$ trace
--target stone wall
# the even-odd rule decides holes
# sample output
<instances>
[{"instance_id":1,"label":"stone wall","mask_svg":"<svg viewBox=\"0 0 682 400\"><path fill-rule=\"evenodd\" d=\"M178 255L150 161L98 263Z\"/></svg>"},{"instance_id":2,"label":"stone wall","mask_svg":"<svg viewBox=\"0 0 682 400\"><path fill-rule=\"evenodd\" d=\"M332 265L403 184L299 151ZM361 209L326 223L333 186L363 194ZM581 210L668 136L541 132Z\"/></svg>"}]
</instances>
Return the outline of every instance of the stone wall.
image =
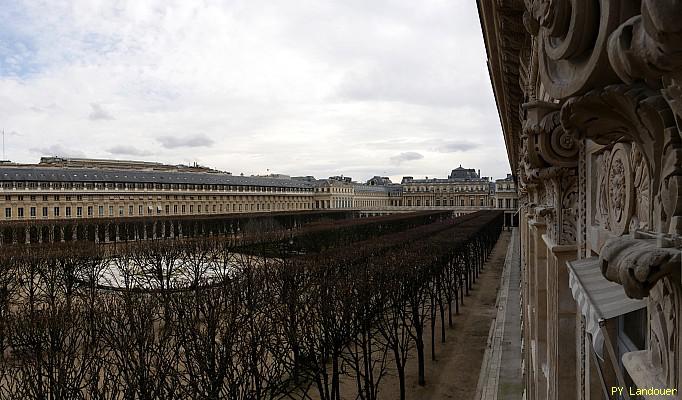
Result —
<instances>
[{"instance_id":1,"label":"stone wall","mask_svg":"<svg viewBox=\"0 0 682 400\"><path fill-rule=\"evenodd\" d=\"M681 363L679 318L680 300L680 254L682 227L682 38L682 2L674 0L610 1L478 0L490 72L512 168L519 187L523 281L523 306L524 371L527 399L603 398L602 386L619 385L630 378L638 386L680 388ZM627 352L618 342L625 329L621 318L604 321L604 328L615 348L615 354L595 358L585 330L585 319L576 305L568 280L567 261L597 256L604 279L621 284L628 297L648 299L645 348Z\"/></svg>"}]
</instances>

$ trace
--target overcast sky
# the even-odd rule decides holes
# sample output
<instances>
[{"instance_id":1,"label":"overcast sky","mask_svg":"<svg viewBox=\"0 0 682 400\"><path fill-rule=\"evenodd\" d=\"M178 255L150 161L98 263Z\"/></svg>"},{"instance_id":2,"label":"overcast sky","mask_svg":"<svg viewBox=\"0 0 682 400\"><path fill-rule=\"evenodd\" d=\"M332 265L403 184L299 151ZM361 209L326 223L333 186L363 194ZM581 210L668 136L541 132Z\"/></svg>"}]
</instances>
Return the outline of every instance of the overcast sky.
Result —
<instances>
[{"instance_id":1,"label":"overcast sky","mask_svg":"<svg viewBox=\"0 0 682 400\"><path fill-rule=\"evenodd\" d=\"M456 166L480 169L484 176L503 177L509 168L486 66L485 52L474 0L424 0L420 1L352 0L231 1L145 0L3 1L0 12L0 127L6 131L6 158L16 162L37 162L40 156L55 155L81 157L133 159L174 163L198 163L239 174L279 173L323 177L340 174L362 181L374 175L443 177Z\"/></svg>"}]
</instances>

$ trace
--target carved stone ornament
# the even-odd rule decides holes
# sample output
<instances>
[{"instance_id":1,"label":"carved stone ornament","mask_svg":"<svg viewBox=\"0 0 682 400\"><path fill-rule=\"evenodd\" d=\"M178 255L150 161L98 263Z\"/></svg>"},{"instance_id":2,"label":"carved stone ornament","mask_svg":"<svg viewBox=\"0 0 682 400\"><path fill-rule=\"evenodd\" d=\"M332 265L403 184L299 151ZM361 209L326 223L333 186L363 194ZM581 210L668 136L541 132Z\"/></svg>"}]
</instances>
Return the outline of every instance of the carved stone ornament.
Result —
<instances>
[{"instance_id":1,"label":"carved stone ornament","mask_svg":"<svg viewBox=\"0 0 682 400\"><path fill-rule=\"evenodd\" d=\"M634 193L635 200L634 205L635 209L630 224L630 232L637 230L649 231L653 228L651 224L651 197L649 169L648 163L640 150L638 145L632 145L631 160L632 166Z\"/></svg>"},{"instance_id":2,"label":"carved stone ornament","mask_svg":"<svg viewBox=\"0 0 682 400\"><path fill-rule=\"evenodd\" d=\"M678 387L676 372L678 363L677 357L679 344L678 339L678 305L680 304L679 285L664 277L650 292L650 325L649 352L653 371L667 387Z\"/></svg>"},{"instance_id":3,"label":"carved stone ornament","mask_svg":"<svg viewBox=\"0 0 682 400\"><path fill-rule=\"evenodd\" d=\"M657 87L662 85L662 93L678 117L682 119L682 21L682 3L678 0L642 0L641 5L641 14L631 18L621 25L610 36L608 46L608 53L610 62L615 71L622 80L628 83L640 80L644 80ZM682 129L678 120L678 130Z\"/></svg>"},{"instance_id":4,"label":"carved stone ornament","mask_svg":"<svg viewBox=\"0 0 682 400\"><path fill-rule=\"evenodd\" d=\"M648 188L648 196L653 202L653 221L646 222L651 230L667 232L672 217L682 215L682 140L676 127L674 115L661 93L640 84L635 85L614 85L570 99L562 106L561 117L562 125L567 131L578 130L586 138L607 146L620 142L626 142L637 146L637 158L632 163L638 163L637 168L647 168L647 171L641 171L639 184L641 188ZM611 174L614 180L607 182L607 186L617 181L617 174ZM640 180L647 174L650 178L648 184ZM608 187L614 195L618 195L618 190ZM630 167L631 174L637 172L636 168ZM622 160L630 159L623 154ZM620 228L620 233L626 232Z\"/></svg>"},{"instance_id":5,"label":"carved stone ornament","mask_svg":"<svg viewBox=\"0 0 682 400\"><path fill-rule=\"evenodd\" d=\"M561 124L560 111L560 105L541 101L534 101L521 105L525 111L524 128L523 133L527 140L527 148L530 164L533 168L556 167L577 167L578 143L572 132L564 130Z\"/></svg>"},{"instance_id":6,"label":"carved stone ornament","mask_svg":"<svg viewBox=\"0 0 682 400\"><path fill-rule=\"evenodd\" d=\"M656 240L650 239L635 239L628 237L615 237L607 240L601 250L600 263L602 273L608 280L622 284L628 297L640 299L648 296L650 291L662 277L673 274L679 276L682 258L680 250L673 248L660 248L656 246Z\"/></svg>"},{"instance_id":7,"label":"carved stone ornament","mask_svg":"<svg viewBox=\"0 0 682 400\"><path fill-rule=\"evenodd\" d=\"M630 223L630 219L633 213L634 204L633 181L630 158L630 146L619 142L613 149L610 154L608 168L606 175L607 190L606 194L609 226L614 234L619 235L626 233Z\"/></svg>"},{"instance_id":8,"label":"carved stone ornament","mask_svg":"<svg viewBox=\"0 0 682 400\"><path fill-rule=\"evenodd\" d=\"M657 79L680 70L682 66L682 3L678 0L643 0L641 6L641 15L634 16L622 24L614 31L609 39L608 48L609 59L614 70L624 82L629 83L639 79Z\"/></svg>"},{"instance_id":9,"label":"carved stone ornament","mask_svg":"<svg viewBox=\"0 0 682 400\"><path fill-rule=\"evenodd\" d=\"M605 83L617 83L617 77L608 62L606 47L609 36L621 23L637 13L632 2L621 0L526 0L526 11L524 18L526 29L537 38L539 73L542 83L551 97L561 99L585 92L595 87L601 86Z\"/></svg>"}]
</instances>

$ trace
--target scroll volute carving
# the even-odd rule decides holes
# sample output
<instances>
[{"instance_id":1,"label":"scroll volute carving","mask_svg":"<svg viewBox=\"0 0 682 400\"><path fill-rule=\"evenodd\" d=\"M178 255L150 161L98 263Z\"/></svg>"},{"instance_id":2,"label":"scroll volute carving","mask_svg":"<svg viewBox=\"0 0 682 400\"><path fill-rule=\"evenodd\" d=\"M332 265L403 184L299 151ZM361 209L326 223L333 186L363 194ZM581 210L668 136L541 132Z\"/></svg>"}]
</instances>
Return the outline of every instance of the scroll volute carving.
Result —
<instances>
[{"instance_id":1,"label":"scroll volute carving","mask_svg":"<svg viewBox=\"0 0 682 400\"><path fill-rule=\"evenodd\" d=\"M587 138L605 146L620 142L629 142L637 145L638 152L637 157L643 157L641 165L648 168L647 175L651 178L650 198L654 199L654 229L667 232L672 216L682 215L682 141L675 126L674 115L659 91L654 91L643 85L612 85L600 90L596 90L581 96L569 99L564 105L561 112L561 123L567 131L578 130Z\"/></svg>"},{"instance_id":2,"label":"scroll volute carving","mask_svg":"<svg viewBox=\"0 0 682 400\"><path fill-rule=\"evenodd\" d=\"M548 93L554 98L562 99L578 94L584 93L592 88L601 86L605 83L615 83L619 79L608 63L606 47L609 36L621 23L638 13L633 1L629 0L526 0L525 26L532 35L537 37L539 70L541 80Z\"/></svg>"},{"instance_id":3,"label":"scroll volute carving","mask_svg":"<svg viewBox=\"0 0 682 400\"><path fill-rule=\"evenodd\" d=\"M643 0L641 6L641 14L628 19L613 32L608 43L608 51L609 59L615 71L624 82L630 83L640 79L657 79L678 72L682 65L682 3L678 0Z\"/></svg>"},{"instance_id":4,"label":"scroll volute carving","mask_svg":"<svg viewBox=\"0 0 682 400\"><path fill-rule=\"evenodd\" d=\"M563 129L560 118L560 108L558 104L540 101L535 101L523 104L525 115L524 132L528 141L528 153L530 164L533 168L556 167L577 167L578 144L572 133Z\"/></svg>"},{"instance_id":5,"label":"scroll volute carving","mask_svg":"<svg viewBox=\"0 0 682 400\"><path fill-rule=\"evenodd\" d=\"M631 18L618 27L609 38L608 47L609 60L616 73L625 82L630 83L639 80L645 80L652 83L656 86L662 84L662 93L677 116L682 119L682 22L682 3L678 0L643 0L641 6L641 14ZM678 131L682 129L678 120Z\"/></svg>"}]
</instances>

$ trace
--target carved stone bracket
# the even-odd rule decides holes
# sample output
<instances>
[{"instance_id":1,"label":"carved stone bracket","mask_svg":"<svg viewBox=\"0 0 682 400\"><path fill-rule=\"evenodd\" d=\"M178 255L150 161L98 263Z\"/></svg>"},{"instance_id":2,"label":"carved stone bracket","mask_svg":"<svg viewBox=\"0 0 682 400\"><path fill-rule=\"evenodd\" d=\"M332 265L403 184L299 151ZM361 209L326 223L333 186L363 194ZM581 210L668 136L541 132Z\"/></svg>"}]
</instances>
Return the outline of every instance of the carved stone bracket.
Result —
<instances>
[{"instance_id":1,"label":"carved stone bracket","mask_svg":"<svg viewBox=\"0 0 682 400\"><path fill-rule=\"evenodd\" d=\"M679 249L671 248L660 248L656 246L656 239L635 239L628 237L618 237L607 240L601 251L600 260L602 274L609 280L621 284L629 297L641 299L648 296L649 292L662 277L674 274L679 277L682 258L682 253Z\"/></svg>"},{"instance_id":2,"label":"carved stone bracket","mask_svg":"<svg viewBox=\"0 0 682 400\"><path fill-rule=\"evenodd\" d=\"M567 131L578 130L587 138L604 145L611 146L615 143L631 143L635 148L628 159L624 150L614 166L614 173L607 173L608 178L619 176L620 166L625 161L634 166L646 169L640 172L630 167L630 174L637 178L637 182L650 190L648 198L654 200L653 211L653 229L667 233L672 216L682 215L682 141L677 131L674 116L670 108L659 92L640 84L634 85L613 85L600 90L592 91L582 96L569 99L561 109L561 124ZM641 182L647 175L651 183ZM621 190L609 188L616 194ZM616 234L627 232L621 228Z\"/></svg>"}]
</instances>

